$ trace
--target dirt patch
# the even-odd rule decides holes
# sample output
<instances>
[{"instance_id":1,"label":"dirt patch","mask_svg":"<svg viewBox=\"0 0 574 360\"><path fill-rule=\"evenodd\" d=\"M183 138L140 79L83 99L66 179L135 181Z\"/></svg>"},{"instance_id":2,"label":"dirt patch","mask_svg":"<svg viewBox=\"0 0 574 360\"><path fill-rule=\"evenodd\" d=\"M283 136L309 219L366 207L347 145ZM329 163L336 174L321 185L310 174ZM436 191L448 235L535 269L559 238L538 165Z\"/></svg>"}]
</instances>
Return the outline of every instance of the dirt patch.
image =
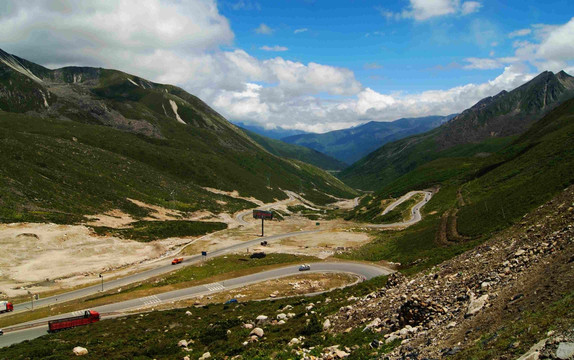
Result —
<instances>
[{"instance_id":1,"label":"dirt patch","mask_svg":"<svg viewBox=\"0 0 574 360\"><path fill-rule=\"evenodd\" d=\"M114 228L124 228L129 226L129 225L137 220L133 218L128 214L118 209L115 209L102 214L96 215L90 215L84 216L92 221L87 222L86 225L107 227Z\"/></svg>"},{"instance_id":2,"label":"dirt patch","mask_svg":"<svg viewBox=\"0 0 574 360\"><path fill-rule=\"evenodd\" d=\"M246 197L240 196L237 190L231 191L225 191L213 188L205 187L203 187L204 190L217 194L221 195L225 195L233 198L245 200L256 204L260 206L265 204L262 201L252 197Z\"/></svg>"},{"instance_id":3,"label":"dirt patch","mask_svg":"<svg viewBox=\"0 0 574 360\"><path fill-rule=\"evenodd\" d=\"M357 248L371 240L370 236L366 233L338 231L334 230L307 235L283 239L278 243L255 249L254 251L262 250L270 253L279 252L308 255L318 257L322 259L332 256L337 252Z\"/></svg>"},{"instance_id":4,"label":"dirt patch","mask_svg":"<svg viewBox=\"0 0 574 360\"><path fill-rule=\"evenodd\" d=\"M0 253L0 291L9 296L15 296L25 294L29 288L36 292L48 291L94 281L97 273L139 264L146 260L156 258L177 244L190 241L186 239L171 239L147 243L143 243L111 237L99 237L94 235L88 227L79 225L74 226L50 224L19 223L0 225L0 249L11 249Z\"/></svg>"}]
</instances>

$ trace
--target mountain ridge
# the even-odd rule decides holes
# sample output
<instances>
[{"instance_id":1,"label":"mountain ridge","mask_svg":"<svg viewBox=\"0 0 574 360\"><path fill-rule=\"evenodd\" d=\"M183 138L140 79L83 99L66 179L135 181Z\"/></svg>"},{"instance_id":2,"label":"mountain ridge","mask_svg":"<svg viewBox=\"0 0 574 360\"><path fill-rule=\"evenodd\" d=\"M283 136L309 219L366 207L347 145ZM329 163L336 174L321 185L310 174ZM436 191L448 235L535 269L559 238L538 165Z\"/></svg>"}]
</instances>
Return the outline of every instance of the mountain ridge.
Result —
<instances>
[{"instance_id":1,"label":"mountain ridge","mask_svg":"<svg viewBox=\"0 0 574 360\"><path fill-rule=\"evenodd\" d=\"M484 142L488 142L489 153L506 145L503 141L496 140L518 135L526 131L531 125L565 101L574 97L574 78L562 71L557 74L543 72L531 80L509 92L503 91L494 96L483 99L439 127L424 133L386 144L344 170L338 176L352 187L368 190L377 190L387 185L420 166L439 158L457 156L457 154L466 156L473 155L471 148L476 148L477 153L485 150L478 150Z\"/></svg>"},{"instance_id":2,"label":"mountain ridge","mask_svg":"<svg viewBox=\"0 0 574 360\"><path fill-rule=\"evenodd\" d=\"M402 118L391 122L371 121L352 128L337 130L321 134L306 134L290 136L282 139L284 142L305 146L328 155L346 163L351 164L388 142L426 131L438 126L443 122L449 119L452 115L446 116L431 116L419 118Z\"/></svg>"},{"instance_id":3,"label":"mountain ridge","mask_svg":"<svg viewBox=\"0 0 574 360\"><path fill-rule=\"evenodd\" d=\"M318 205L333 202L337 198L355 196L355 191L317 167L271 154L198 98L175 86L155 83L140 77L115 70L89 67L68 67L51 70L1 51L0 56L0 150L2 160L0 166L0 186L9 196L0 201L0 220L4 222L15 221L49 221L69 223L81 221L81 214L101 213L116 207L137 215L142 213L127 198L188 212L204 209L217 213L255 206L249 202L222 195L214 195L203 188L215 188L268 202L286 198L285 190L298 191Z\"/></svg>"}]
</instances>

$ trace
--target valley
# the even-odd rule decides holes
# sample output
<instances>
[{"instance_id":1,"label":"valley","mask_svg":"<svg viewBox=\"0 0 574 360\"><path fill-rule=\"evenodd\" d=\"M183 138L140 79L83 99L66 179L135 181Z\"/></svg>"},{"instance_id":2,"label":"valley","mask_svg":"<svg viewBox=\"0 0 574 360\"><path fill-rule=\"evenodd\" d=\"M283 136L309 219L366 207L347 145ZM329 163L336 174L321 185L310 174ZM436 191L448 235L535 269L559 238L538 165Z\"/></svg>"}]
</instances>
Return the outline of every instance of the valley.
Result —
<instances>
[{"instance_id":1,"label":"valley","mask_svg":"<svg viewBox=\"0 0 574 360\"><path fill-rule=\"evenodd\" d=\"M544 72L516 88L485 98L457 115L406 118L386 123L371 123L329 134L298 134L282 141L237 128L200 99L178 87L153 82L118 70L86 67L47 68L0 50L0 246L4 250L0 256L0 298L14 302L14 312L0 314L0 359L67 358L74 345L89 348L88 358L166 358L280 359L465 358L518 357L539 341L557 335L569 340L572 323L572 229L574 201L574 79L565 72ZM54 334L47 334L49 320L82 315L87 308L98 312L103 321ZM310 143L332 144L331 152L320 153ZM254 219L254 210L263 210L274 219Z\"/></svg>"}]
</instances>

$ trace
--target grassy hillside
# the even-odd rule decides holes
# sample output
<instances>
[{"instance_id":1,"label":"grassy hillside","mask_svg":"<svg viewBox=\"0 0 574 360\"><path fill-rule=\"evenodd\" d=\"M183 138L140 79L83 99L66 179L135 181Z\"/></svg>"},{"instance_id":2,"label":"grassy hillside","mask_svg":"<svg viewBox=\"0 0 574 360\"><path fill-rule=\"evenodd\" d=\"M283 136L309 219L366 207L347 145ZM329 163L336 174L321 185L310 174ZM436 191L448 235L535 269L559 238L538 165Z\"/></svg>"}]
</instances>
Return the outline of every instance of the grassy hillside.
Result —
<instances>
[{"instance_id":1,"label":"grassy hillside","mask_svg":"<svg viewBox=\"0 0 574 360\"><path fill-rule=\"evenodd\" d=\"M421 166L439 159L471 156L484 157L505 147L516 136L527 130L532 124L561 103L574 96L574 78L562 72L555 75L549 72L544 72L533 80L510 92L503 92L495 96L484 99L440 127L423 134L412 136L383 146L341 172L338 177L351 186L365 190L379 190L394 182L404 175L411 178L410 172Z\"/></svg>"},{"instance_id":2,"label":"grassy hillside","mask_svg":"<svg viewBox=\"0 0 574 360\"><path fill-rule=\"evenodd\" d=\"M445 158L427 163L386 186L379 192L364 198L358 207L349 214L348 218L364 221L376 221L385 204L383 200L391 196L401 195L409 190L424 188L432 184L441 188L422 210L424 220L401 232L380 232L375 241L343 257L375 261L384 260L400 262L404 271L413 272L428 267L468 249L483 241L493 233L520 221L523 216L550 199L565 188L574 183L574 98L559 106L534 125L522 136L498 140L508 145L487 157L461 157ZM453 153L460 156L465 146ZM482 148L493 146L487 143Z\"/></svg>"},{"instance_id":3,"label":"grassy hillside","mask_svg":"<svg viewBox=\"0 0 574 360\"><path fill-rule=\"evenodd\" d=\"M301 145L321 152L349 164L353 163L385 144L411 135L421 133L430 130L452 117L450 116L431 116L420 118L409 118L401 119L390 122L378 122L374 121L352 128L333 131L322 134L305 134L290 136L282 139L283 141L293 144Z\"/></svg>"},{"instance_id":4,"label":"grassy hillside","mask_svg":"<svg viewBox=\"0 0 574 360\"><path fill-rule=\"evenodd\" d=\"M0 200L0 222L50 220L67 223L81 220L83 215L119 208L139 218L146 212L126 199L130 198L184 211L206 209L215 212L232 212L255 204L208 192L203 187L232 191L267 202L287 198L283 190L300 192L322 204L335 200L329 195L348 198L356 195L353 190L322 170L270 154L196 97L177 87L153 83L144 79L114 70L74 67L52 70L0 52L0 108L7 111L0 111L0 187L4 195Z\"/></svg>"},{"instance_id":5,"label":"grassy hillside","mask_svg":"<svg viewBox=\"0 0 574 360\"><path fill-rule=\"evenodd\" d=\"M283 157L302 161L316 166L326 170L340 170L346 167L346 164L329 156L315 150L302 146L286 143L280 140L272 139L258 134L249 130L243 129L248 136L268 151L275 155Z\"/></svg>"}]
</instances>

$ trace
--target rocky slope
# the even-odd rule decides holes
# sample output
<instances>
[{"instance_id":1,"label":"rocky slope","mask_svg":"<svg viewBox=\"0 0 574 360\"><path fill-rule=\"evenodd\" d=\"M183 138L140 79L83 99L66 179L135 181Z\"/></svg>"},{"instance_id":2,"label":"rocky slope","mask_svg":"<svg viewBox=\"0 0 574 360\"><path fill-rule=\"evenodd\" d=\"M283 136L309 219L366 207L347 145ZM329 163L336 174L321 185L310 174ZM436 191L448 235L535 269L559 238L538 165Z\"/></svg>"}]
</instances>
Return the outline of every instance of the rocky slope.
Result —
<instances>
[{"instance_id":1,"label":"rocky slope","mask_svg":"<svg viewBox=\"0 0 574 360\"><path fill-rule=\"evenodd\" d=\"M547 349L554 359L559 343L565 342L574 323L573 302L574 272L574 188L572 185L552 200L525 217L522 221L478 247L411 278L393 274L385 288L358 299L354 304L342 308L329 319L336 332L350 332L354 327L381 334L381 343L375 342L371 346L376 347L391 343L399 344L385 359L436 359L451 356L455 358L491 358L508 359L518 357L538 341L554 335L548 342Z\"/></svg>"}]
</instances>

